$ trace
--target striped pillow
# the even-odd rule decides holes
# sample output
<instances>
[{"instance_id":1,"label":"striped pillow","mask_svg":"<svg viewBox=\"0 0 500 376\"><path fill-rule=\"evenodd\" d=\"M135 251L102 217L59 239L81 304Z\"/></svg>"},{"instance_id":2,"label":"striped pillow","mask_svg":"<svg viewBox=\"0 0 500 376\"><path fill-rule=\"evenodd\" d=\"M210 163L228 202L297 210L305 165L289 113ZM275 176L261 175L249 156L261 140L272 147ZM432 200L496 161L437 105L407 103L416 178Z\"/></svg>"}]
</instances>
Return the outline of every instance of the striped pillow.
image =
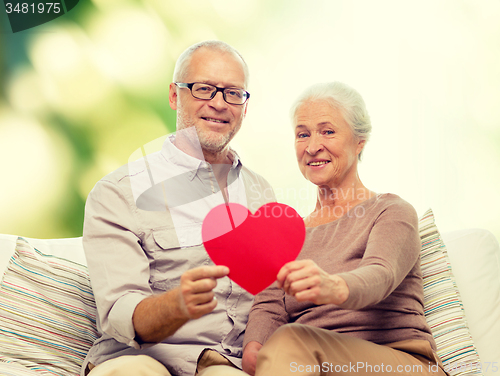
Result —
<instances>
[{"instance_id":1,"label":"striped pillow","mask_svg":"<svg viewBox=\"0 0 500 376\"><path fill-rule=\"evenodd\" d=\"M12 363L6 363L2 361L0 361L0 375L3 376L39 376L42 374L37 372L36 372L18 364Z\"/></svg>"},{"instance_id":2,"label":"striped pillow","mask_svg":"<svg viewBox=\"0 0 500 376\"><path fill-rule=\"evenodd\" d=\"M35 249L22 238L18 238L15 251L4 274L0 289L0 365L8 363L21 366L42 375L79 375L81 365L90 347L97 337L95 322L96 318L96 309L87 268L84 266L62 258L44 254Z\"/></svg>"},{"instance_id":3,"label":"striped pillow","mask_svg":"<svg viewBox=\"0 0 500 376\"><path fill-rule=\"evenodd\" d=\"M433 212L430 208L422 217L419 222L419 230L422 244L421 255L421 267L423 275L424 295L424 312L437 346L437 353L450 376L463 375L482 375L480 360L467 325L461 299L454 280L446 249L435 224Z\"/></svg>"}]
</instances>

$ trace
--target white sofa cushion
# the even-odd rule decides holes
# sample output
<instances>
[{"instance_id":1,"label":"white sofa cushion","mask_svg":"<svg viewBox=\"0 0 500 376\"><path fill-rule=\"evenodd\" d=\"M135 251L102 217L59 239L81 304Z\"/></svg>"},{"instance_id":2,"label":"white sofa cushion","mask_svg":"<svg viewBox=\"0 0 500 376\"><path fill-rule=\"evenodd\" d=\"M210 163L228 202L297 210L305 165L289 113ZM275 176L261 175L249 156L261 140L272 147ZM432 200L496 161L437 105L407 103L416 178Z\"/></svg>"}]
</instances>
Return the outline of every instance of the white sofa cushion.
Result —
<instances>
[{"instance_id":1,"label":"white sofa cushion","mask_svg":"<svg viewBox=\"0 0 500 376\"><path fill-rule=\"evenodd\" d=\"M52 255L72 261L82 265L87 265L82 242L82 237L72 238L50 239L38 239L23 237L24 239L41 252L48 255ZM0 234L0 278L6 268L11 257L14 253L18 236L14 235Z\"/></svg>"},{"instance_id":2,"label":"white sofa cushion","mask_svg":"<svg viewBox=\"0 0 500 376\"><path fill-rule=\"evenodd\" d=\"M442 237L448 251L448 256L452 266L457 286L461 295L469 329L481 358L483 373L487 376L498 376L500 369L500 247L498 241L489 231L481 229L466 229L442 234Z\"/></svg>"}]
</instances>

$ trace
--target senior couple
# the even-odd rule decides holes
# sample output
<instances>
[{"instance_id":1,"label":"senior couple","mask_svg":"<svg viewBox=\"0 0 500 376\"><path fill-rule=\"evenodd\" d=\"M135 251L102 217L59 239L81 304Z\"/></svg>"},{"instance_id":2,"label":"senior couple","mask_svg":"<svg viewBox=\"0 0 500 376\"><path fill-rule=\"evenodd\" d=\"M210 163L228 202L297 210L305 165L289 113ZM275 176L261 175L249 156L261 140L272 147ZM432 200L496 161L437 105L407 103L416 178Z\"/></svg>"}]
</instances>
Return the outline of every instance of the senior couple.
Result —
<instances>
[{"instance_id":1,"label":"senior couple","mask_svg":"<svg viewBox=\"0 0 500 376\"><path fill-rule=\"evenodd\" d=\"M363 99L355 90L339 82L317 84L300 95L291 109L297 162L302 175L318 187L317 203L313 212L305 218L306 239L298 259L283 266L274 284L254 297L229 279L227 266L214 266L204 250L200 226L210 209L222 203L235 202L256 209L274 198L271 187L264 179L246 167L229 143L241 126L248 105L248 68L243 58L234 48L220 41L207 41L189 47L178 59L169 93L170 107L177 111L177 132L167 138L160 151L112 172L97 183L87 199L83 240L98 311L97 325L100 336L89 351L82 369L82 375L99 376L115 375L148 376L300 375L367 374L386 372L396 375L446 375L436 354L436 346L423 313L423 290L419 259L420 242L415 209L395 194L378 194L365 187L358 176L357 166L371 131L371 124ZM156 201L156 205L143 205L145 200Z\"/></svg>"}]
</instances>

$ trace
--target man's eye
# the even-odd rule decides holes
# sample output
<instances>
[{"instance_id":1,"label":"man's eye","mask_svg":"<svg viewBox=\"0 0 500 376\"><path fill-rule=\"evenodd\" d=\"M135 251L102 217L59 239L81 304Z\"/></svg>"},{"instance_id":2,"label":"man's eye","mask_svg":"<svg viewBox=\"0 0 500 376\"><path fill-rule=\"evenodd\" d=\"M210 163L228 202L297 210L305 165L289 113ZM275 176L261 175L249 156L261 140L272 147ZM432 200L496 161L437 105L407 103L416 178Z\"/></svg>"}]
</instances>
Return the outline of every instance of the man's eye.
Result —
<instances>
[{"instance_id":1,"label":"man's eye","mask_svg":"<svg viewBox=\"0 0 500 376\"><path fill-rule=\"evenodd\" d=\"M241 98L242 96L242 91L238 90L226 90L226 95L237 98Z\"/></svg>"},{"instance_id":2,"label":"man's eye","mask_svg":"<svg viewBox=\"0 0 500 376\"><path fill-rule=\"evenodd\" d=\"M299 133L298 135L297 133L297 138L304 138L309 136L305 133Z\"/></svg>"},{"instance_id":3,"label":"man's eye","mask_svg":"<svg viewBox=\"0 0 500 376\"><path fill-rule=\"evenodd\" d=\"M209 86L201 86L197 88L196 87L196 91L201 92L207 92L214 91L212 90L214 89Z\"/></svg>"}]
</instances>

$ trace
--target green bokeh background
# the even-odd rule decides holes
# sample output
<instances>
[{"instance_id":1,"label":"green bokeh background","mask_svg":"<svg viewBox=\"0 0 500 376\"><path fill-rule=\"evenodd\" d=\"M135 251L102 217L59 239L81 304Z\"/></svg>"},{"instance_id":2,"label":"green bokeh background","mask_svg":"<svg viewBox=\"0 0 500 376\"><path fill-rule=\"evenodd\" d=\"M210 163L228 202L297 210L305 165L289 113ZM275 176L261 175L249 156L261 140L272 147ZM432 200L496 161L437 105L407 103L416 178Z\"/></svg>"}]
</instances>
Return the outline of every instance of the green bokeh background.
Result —
<instances>
[{"instance_id":1,"label":"green bokeh background","mask_svg":"<svg viewBox=\"0 0 500 376\"><path fill-rule=\"evenodd\" d=\"M365 185L378 192L396 192L415 206L420 215L430 206L437 215L439 229L450 230L468 227L486 227L500 239L500 168L500 111L500 3L496 0L423 0L418 3L396 0L310 0L82 0L67 14L44 25L13 34L1 3L0 21L0 232L38 238L81 237L85 199L97 180L128 161L134 150L175 130L175 112L168 107L168 90L176 58L187 46L205 39L222 39L237 48L249 62L251 100L243 128L235 139L236 148L247 164L268 179L277 191L278 199L306 215L314 200L314 190L301 178L294 159L288 112L291 102L304 87L316 82L339 79L360 90L371 114L374 130L359 171Z\"/></svg>"},{"instance_id":2,"label":"green bokeh background","mask_svg":"<svg viewBox=\"0 0 500 376\"><path fill-rule=\"evenodd\" d=\"M1 96L0 109L5 117L0 127L13 126L12 116L22 123L34 123L48 138L48 147L54 153L46 162L57 162L56 166L46 166L35 157L26 162L33 166L40 162L39 169L56 169L52 182L30 190L30 196L5 197L0 232L44 238L81 236L85 201L90 190L101 177L127 162L132 152L148 142L175 130L175 112L168 107L168 88L177 56L190 45L204 39L221 39L231 44L259 32L252 27L261 10L270 18L276 17L276 21L285 13L294 9L282 1L256 1L253 5L254 17L245 17L246 22L221 15L212 4L200 1L97 1L81 0L73 10L50 23L21 32L12 34L5 13L1 15L0 51L1 77ZM147 43L163 43L151 71L147 62L135 70L130 66L116 76L113 71L120 71L120 64L127 65L126 59L142 52L132 50L138 46L137 40L127 47L126 33L130 27L140 34L140 27L147 28L149 22L154 23L153 29L135 36ZM62 65L59 69L53 67L57 61L76 59L80 70ZM108 21L115 30L108 30L108 45L97 46ZM2 166L16 164L22 156L22 147L10 159L2 160ZM94 61L99 55L114 54L106 68L106 56L99 62ZM27 177L20 184L37 185L37 179ZM8 206L5 202L20 200L20 206ZM4 176L4 185L16 186ZM17 85L20 91L17 98L12 93ZM38 203L30 207L26 200ZM76 50L68 53L66 45ZM113 51L115 42L120 50ZM143 23L135 28L133 22ZM155 41L147 40L151 37L158 37ZM61 46L54 46L60 40Z\"/></svg>"}]
</instances>

